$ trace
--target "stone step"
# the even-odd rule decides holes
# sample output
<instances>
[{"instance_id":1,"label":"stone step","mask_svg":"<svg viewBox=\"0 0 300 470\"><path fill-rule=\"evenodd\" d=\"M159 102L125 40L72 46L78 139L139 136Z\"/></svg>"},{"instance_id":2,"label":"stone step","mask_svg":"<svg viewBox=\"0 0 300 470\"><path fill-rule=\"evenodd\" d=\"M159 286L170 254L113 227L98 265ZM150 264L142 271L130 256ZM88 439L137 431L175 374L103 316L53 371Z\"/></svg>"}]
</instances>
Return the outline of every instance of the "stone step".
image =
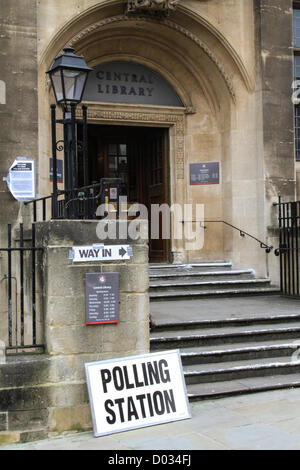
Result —
<instances>
[{"instance_id":1,"label":"stone step","mask_svg":"<svg viewBox=\"0 0 300 470\"><path fill-rule=\"evenodd\" d=\"M285 340L258 342L250 342L246 345L243 343L238 343L228 346L223 345L218 345L202 347L195 347L185 348L181 350L181 359L183 365L204 364L218 363L231 361L248 360L253 360L265 358L287 357L291 358L293 354L297 351L300 346L300 341L289 341L285 339Z\"/></svg>"},{"instance_id":2,"label":"stone step","mask_svg":"<svg viewBox=\"0 0 300 470\"><path fill-rule=\"evenodd\" d=\"M160 273L164 273L180 271L185 270L198 270L198 271L211 269L212 270L228 269L228 270L232 269L232 263L225 261L214 261L210 262L204 262L192 263L178 264L162 263L158 264L150 263L149 266L149 271L155 273L155 272Z\"/></svg>"},{"instance_id":3,"label":"stone step","mask_svg":"<svg viewBox=\"0 0 300 470\"><path fill-rule=\"evenodd\" d=\"M151 301L163 301L173 299L183 299L214 296L258 295L279 293L279 288L271 285L269 278L256 278L254 270L250 269L232 269L232 263L219 261L218 262L198 263L176 265L168 264L154 264L150 265L149 274L149 295Z\"/></svg>"},{"instance_id":4,"label":"stone step","mask_svg":"<svg viewBox=\"0 0 300 470\"><path fill-rule=\"evenodd\" d=\"M187 385L187 391L189 400L192 401L225 397L239 395L247 393L255 393L274 390L296 388L300 388L300 373L295 373L293 374L246 378L237 380L231 380L219 382L212 382L193 384Z\"/></svg>"},{"instance_id":5,"label":"stone step","mask_svg":"<svg viewBox=\"0 0 300 470\"><path fill-rule=\"evenodd\" d=\"M271 279L265 278L260 279L256 278L257 279L246 279L220 280L198 281L195 280L191 281L183 281L177 280L172 282L162 281L158 283L150 283L150 288L153 293L160 290L169 290L173 292L176 288L183 289L193 290L206 289L204 290L217 288L224 289L232 289L232 287L248 287L264 285L269 285Z\"/></svg>"},{"instance_id":6,"label":"stone step","mask_svg":"<svg viewBox=\"0 0 300 470\"><path fill-rule=\"evenodd\" d=\"M263 295L276 294L280 293L279 287L266 285L257 287L257 284L255 284L250 287L232 286L227 286L227 288L221 288L207 289L197 289L193 290L181 289L164 291L152 292L150 289L149 296L151 301L160 301L165 300L190 298L190 299L203 297L218 296L226 296L224 297L232 296Z\"/></svg>"},{"instance_id":7,"label":"stone step","mask_svg":"<svg viewBox=\"0 0 300 470\"><path fill-rule=\"evenodd\" d=\"M182 270L175 272L171 271L163 273L149 271L150 288L151 286L159 283L162 286L169 283L176 282L182 282L188 281L192 283L199 281L221 280L240 279L238 278L247 279L253 279L255 274L253 270L249 269L250 270L205 270L201 271L197 270Z\"/></svg>"},{"instance_id":8,"label":"stone step","mask_svg":"<svg viewBox=\"0 0 300 470\"><path fill-rule=\"evenodd\" d=\"M159 331L151 333L150 344L152 350L167 349L181 349L187 347L197 347L207 345L217 345L261 341L279 340L286 339L299 339L300 335L300 322L290 323L291 324L282 323L266 325L255 325L232 327L228 326L223 328L212 328L207 332L203 332L200 328L199 330L191 329L179 330L176 335L171 331L167 331L162 335Z\"/></svg>"},{"instance_id":9,"label":"stone step","mask_svg":"<svg viewBox=\"0 0 300 470\"><path fill-rule=\"evenodd\" d=\"M300 313L289 313L291 314L261 315L256 315L250 316L250 315L238 317L229 317L200 320L196 320L177 322L168 322L156 323L155 327L152 331L156 333L167 331L172 331L189 329L218 328L233 326L244 326L262 324L286 323L300 321ZM171 311L170 316L171 318Z\"/></svg>"},{"instance_id":10,"label":"stone step","mask_svg":"<svg viewBox=\"0 0 300 470\"><path fill-rule=\"evenodd\" d=\"M204 364L184 367L184 373L186 384L190 384L225 381L230 380L237 380L245 378L266 376L273 375L285 375L291 373L300 373L300 361L293 362L290 357L283 357L254 359L250 359L241 361L231 361L226 363Z\"/></svg>"}]
</instances>

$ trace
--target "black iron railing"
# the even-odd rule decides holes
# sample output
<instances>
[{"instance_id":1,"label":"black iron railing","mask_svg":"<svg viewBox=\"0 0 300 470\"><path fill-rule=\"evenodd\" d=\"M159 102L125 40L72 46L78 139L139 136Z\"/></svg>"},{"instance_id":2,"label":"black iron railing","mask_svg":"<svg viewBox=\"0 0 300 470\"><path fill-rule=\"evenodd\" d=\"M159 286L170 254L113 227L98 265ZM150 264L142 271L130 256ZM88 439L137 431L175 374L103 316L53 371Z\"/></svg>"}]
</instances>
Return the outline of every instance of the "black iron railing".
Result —
<instances>
[{"instance_id":1,"label":"black iron railing","mask_svg":"<svg viewBox=\"0 0 300 470\"><path fill-rule=\"evenodd\" d=\"M278 209L279 233L279 248L275 250L275 254L280 257L280 282L282 294L289 296L300 297L300 273L299 275L300 260L300 201L290 202L283 202L280 196L279 198L279 202L274 204Z\"/></svg>"},{"instance_id":2,"label":"black iron railing","mask_svg":"<svg viewBox=\"0 0 300 470\"><path fill-rule=\"evenodd\" d=\"M71 191L61 190L56 193L30 201L24 203L33 207L33 222L40 220L44 221L50 219L61 219L92 220L102 217L97 215L97 210L99 205L111 202L109 195L110 187L113 186L116 188L115 199L117 212L119 215L119 199L121 184L121 180L117 178L102 178L100 182L95 184L89 185L75 189Z\"/></svg>"},{"instance_id":3,"label":"black iron railing","mask_svg":"<svg viewBox=\"0 0 300 470\"><path fill-rule=\"evenodd\" d=\"M274 247L271 245L269 245L264 242L260 240L256 237L250 234L244 230L233 225L225 221L221 220L206 220L202 221L197 221L199 222L201 227L205 230L209 229L208 228L205 224L214 223L220 223L225 225L239 232L239 233L241 237L246 237L246 236L256 241L260 246L260 248L265 249L266 253L270 253L273 249ZM193 223L198 222L193 220L194 221L182 221L182 223Z\"/></svg>"},{"instance_id":4,"label":"black iron railing","mask_svg":"<svg viewBox=\"0 0 300 470\"><path fill-rule=\"evenodd\" d=\"M1 262L0 283L7 282L7 288L1 291L2 295L7 295L7 315L8 321L7 352L25 352L30 350L43 349L42 336L41 299L37 300L37 284L40 288L39 293L42 291L40 286L41 276L38 276L37 269L40 262L41 247L36 247L35 225L33 224L30 230L24 231L23 224L19 224L19 232L17 235L17 240L14 244L19 246L13 246L12 231L10 223L7 230L7 247L0 247L0 253L7 254L7 259ZM38 323L41 327L38 332Z\"/></svg>"}]
</instances>

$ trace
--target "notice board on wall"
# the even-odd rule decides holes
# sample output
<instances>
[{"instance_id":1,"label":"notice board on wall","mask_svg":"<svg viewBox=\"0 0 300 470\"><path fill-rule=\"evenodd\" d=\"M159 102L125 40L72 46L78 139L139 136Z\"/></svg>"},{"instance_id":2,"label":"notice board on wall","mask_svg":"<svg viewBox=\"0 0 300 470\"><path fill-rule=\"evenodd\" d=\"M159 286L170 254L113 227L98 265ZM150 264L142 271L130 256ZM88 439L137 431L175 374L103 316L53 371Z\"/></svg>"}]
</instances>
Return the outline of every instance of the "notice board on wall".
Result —
<instances>
[{"instance_id":1,"label":"notice board on wall","mask_svg":"<svg viewBox=\"0 0 300 470\"><path fill-rule=\"evenodd\" d=\"M173 350L149 354L85 364L94 431L96 437L138 428L191 418L189 406L179 350Z\"/></svg>"},{"instance_id":2,"label":"notice board on wall","mask_svg":"<svg viewBox=\"0 0 300 470\"><path fill-rule=\"evenodd\" d=\"M117 323L119 320L118 315L119 317L119 273L86 273L86 324L91 325L107 323Z\"/></svg>"},{"instance_id":3,"label":"notice board on wall","mask_svg":"<svg viewBox=\"0 0 300 470\"><path fill-rule=\"evenodd\" d=\"M7 182L8 187L11 193L16 200L24 202L32 200L36 198L36 163L35 159L31 159L24 157L17 157L9 169L8 176L2 179Z\"/></svg>"},{"instance_id":4,"label":"notice board on wall","mask_svg":"<svg viewBox=\"0 0 300 470\"><path fill-rule=\"evenodd\" d=\"M218 184L220 183L220 179L219 162L202 162L200 163L194 163L190 164L190 185L201 185Z\"/></svg>"}]
</instances>

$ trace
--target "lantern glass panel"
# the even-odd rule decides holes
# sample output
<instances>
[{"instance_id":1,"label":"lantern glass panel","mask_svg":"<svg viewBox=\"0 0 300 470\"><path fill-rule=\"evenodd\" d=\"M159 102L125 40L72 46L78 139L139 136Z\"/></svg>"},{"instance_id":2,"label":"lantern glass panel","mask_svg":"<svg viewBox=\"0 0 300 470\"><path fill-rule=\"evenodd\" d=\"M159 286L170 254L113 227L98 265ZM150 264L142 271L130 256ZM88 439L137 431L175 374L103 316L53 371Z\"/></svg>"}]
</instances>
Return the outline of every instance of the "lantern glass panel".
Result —
<instances>
[{"instance_id":1,"label":"lantern glass panel","mask_svg":"<svg viewBox=\"0 0 300 470\"><path fill-rule=\"evenodd\" d=\"M51 74L52 86L54 90L56 96L56 100L57 102L61 102L63 99L64 98L63 93L62 78L60 70L57 70Z\"/></svg>"},{"instance_id":2,"label":"lantern glass panel","mask_svg":"<svg viewBox=\"0 0 300 470\"><path fill-rule=\"evenodd\" d=\"M87 72L85 71L64 69L62 72L64 82L65 94L65 102L79 102L81 101L87 76Z\"/></svg>"}]
</instances>

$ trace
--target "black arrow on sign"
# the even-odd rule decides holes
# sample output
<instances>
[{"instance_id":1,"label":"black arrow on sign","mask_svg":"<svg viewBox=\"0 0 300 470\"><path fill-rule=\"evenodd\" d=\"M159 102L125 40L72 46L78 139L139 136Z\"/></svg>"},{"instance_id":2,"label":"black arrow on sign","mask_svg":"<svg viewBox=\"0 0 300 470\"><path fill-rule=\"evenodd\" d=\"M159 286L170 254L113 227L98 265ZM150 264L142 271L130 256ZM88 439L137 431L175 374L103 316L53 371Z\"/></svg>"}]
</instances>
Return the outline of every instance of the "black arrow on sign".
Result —
<instances>
[{"instance_id":1,"label":"black arrow on sign","mask_svg":"<svg viewBox=\"0 0 300 470\"><path fill-rule=\"evenodd\" d=\"M120 250L119 248L119 255L121 255L123 257L127 252L122 246Z\"/></svg>"}]
</instances>

